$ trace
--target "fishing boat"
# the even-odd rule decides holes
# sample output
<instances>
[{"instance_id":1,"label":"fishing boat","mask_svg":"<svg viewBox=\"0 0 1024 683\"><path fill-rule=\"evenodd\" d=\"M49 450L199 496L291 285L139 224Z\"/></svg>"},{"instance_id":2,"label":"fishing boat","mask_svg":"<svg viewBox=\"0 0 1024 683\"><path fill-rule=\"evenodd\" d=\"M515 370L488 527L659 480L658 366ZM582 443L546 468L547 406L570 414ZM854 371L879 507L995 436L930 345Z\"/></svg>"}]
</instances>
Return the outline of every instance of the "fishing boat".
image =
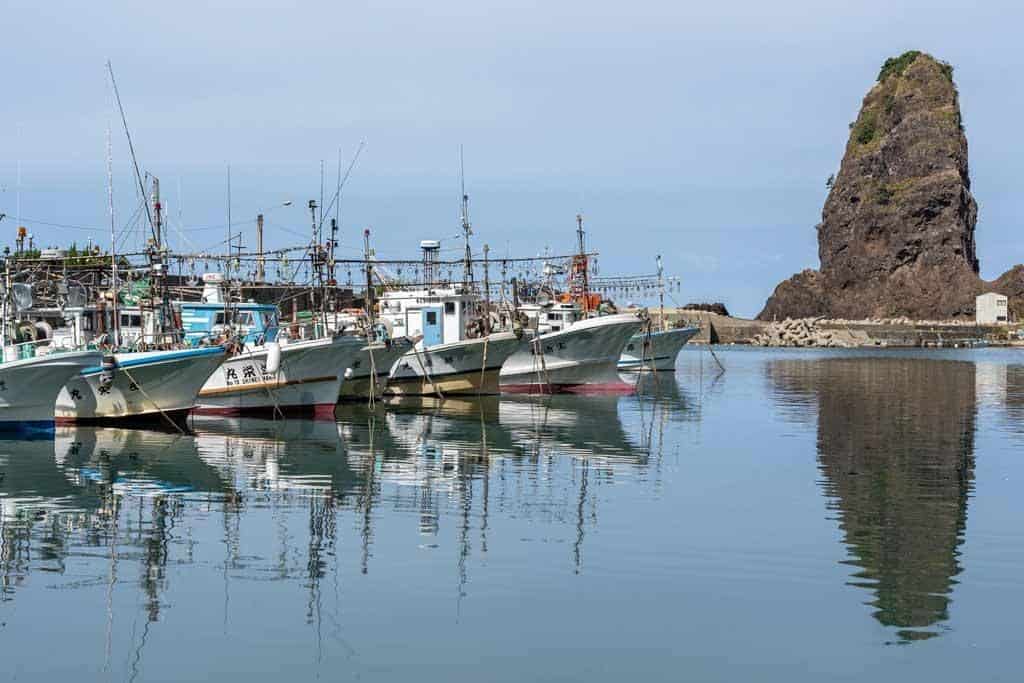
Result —
<instances>
[{"instance_id":1,"label":"fishing boat","mask_svg":"<svg viewBox=\"0 0 1024 683\"><path fill-rule=\"evenodd\" d=\"M521 345L522 329L509 320L507 329L501 329L502 321L490 306L490 290L485 257L482 297L476 293L470 238L473 232L469 217L469 200L462 175L461 229L464 241L463 277L461 283L445 283L438 277L440 240L421 240L423 287L385 291L380 302L380 318L394 336L401 335L418 340L410 350L398 359L391 372L387 393L395 395L433 395L440 398L450 395L491 395L499 393L499 373L504 363ZM373 294L371 275L367 269L368 298L372 300Z\"/></svg>"},{"instance_id":2,"label":"fishing boat","mask_svg":"<svg viewBox=\"0 0 1024 683\"><path fill-rule=\"evenodd\" d=\"M30 285L23 283L12 283L10 262L5 259L2 304L2 328L0 332L0 428L6 431L27 432L52 431L55 423L55 406L57 397L67 382L83 370L101 362L102 353L96 350L64 350L56 348L50 339L38 340L38 328L24 317L33 305Z\"/></svg>"},{"instance_id":3,"label":"fishing boat","mask_svg":"<svg viewBox=\"0 0 1024 683\"><path fill-rule=\"evenodd\" d=\"M339 400L359 400L381 396L387 391L391 370L399 359L411 351L415 343L405 336L394 340L369 341L364 343L352 363L345 371L339 395Z\"/></svg>"},{"instance_id":4,"label":"fishing boat","mask_svg":"<svg viewBox=\"0 0 1024 683\"><path fill-rule=\"evenodd\" d=\"M402 336L393 339L385 324L372 322L363 310L349 309L330 312L320 317L325 320L327 329L336 334L343 334L358 338L362 346L348 367L342 369L344 379L338 397L338 401L363 400L380 397L385 393L391 371L397 360L413 347L415 340ZM305 317L312 320L313 316L306 312Z\"/></svg>"},{"instance_id":5,"label":"fishing boat","mask_svg":"<svg viewBox=\"0 0 1024 683\"><path fill-rule=\"evenodd\" d=\"M427 239L420 243L425 287L409 289L390 289L380 297L379 319L392 336L403 336L417 340L410 350L398 359L391 371L387 393L395 395L486 395L499 393L499 373L503 363L520 347L522 330L498 330L501 320L491 313L488 301L481 301L471 284L472 262L468 244L470 233L464 197L463 218L467 252L463 283L439 283L436 276L440 241Z\"/></svg>"},{"instance_id":6,"label":"fishing boat","mask_svg":"<svg viewBox=\"0 0 1024 683\"><path fill-rule=\"evenodd\" d=\"M232 341L231 353L213 373L199 392L195 412L201 414L241 415L248 414L281 416L287 414L311 414L316 417L332 417L346 369L354 362L365 343L360 337L323 333L322 329L308 338L296 338L280 327L278 309L275 305L252 303L225 303L220 292L221 277L216 273L205 274L203 302L178 302L186 339L195 345L225 338Z\"/></svg>"},{"instance_id":7,"label":"fishing boat","mask_svg":"<svg viewBox=\"0 0 1024 683\"><path fill-rule=\"evenodd\" d=\"M526 346L515 353L506 361L500 372L500 387L502 392L517 393L631 393L635 386L622 381L618 373L619 358L630 339L646 324L640 312L619 313L585 318L583 311L571 302L549 303L545 305L536 304L522 306L519 310L526 314L535 333Z\"/></svg>"},{"instance_id":8,"label":"fishing boat","mask_svg":"<svg viewBox=\"0 0 1024 683\"><path fill-rule=\"evenodd\" d=\"M506 331L484 333L474 337L468 336L467 329L477 316L477 296L462 284L413 290L395 290L384 293L381 299L381 319L397 333L420 338L414 346L397 360L391 372L386 392L397 395L479 395L499 393L499 373L504 363L520 346L521 333Z\"/></svg>"},{"instance_id":9,"label":"fishing boat","mask_svg":"<svg viewBox=\"0 0 1024 683\"><path fill-rule=\"evenodd\" d=\"M691 326L655 331L644 331L631 337L622 353L618 362L618 370L624 372L652 371L674 371L677 356L688 341L699 332L699 328Z\"/></svg>"},{"instance_id":10,"label":"fishing boat","mask_svg":"<svg viewBox=\"0 0 1024 683\"><path fill-rule=\"evenodd\" d=\"M591 255L586 252L582 216L577 214L578 253L572 257L568 280L568 291L555 297L545 296L530 304L519 307L519 312L528 318L528 327L535 332L528 344L508 359L500 373L501 391L513 393L631 393L635 385L624 383L618 373L618 361L630 338L639 332L646 323L646 311L619 313L598 295L589 291L589 261ZM550 284L544 289L554 291Z\"/></svg>"},{"instance_id":11,"label":"fishing boat","mask_svg":"<svg viewBox=\"0 0 1024 683\"><path fill-rule=\"evenodd\" d=\"M100 364L103 355L98 351L44 352L45 347L38 348L30 345L4 345L3 361L0 365L0 430L29 432L53 429L55 424L55 406L58 396L68 382L83 370Z\"/></svg>"},{"instance_id":12,"label":"fishing boat","mask_svg":"<svg viewBox=\"0 0 1024 683\"><path fill-rule=\"evenodd\" d=\"M57 349L98 349L102 356L69 379L57 397L54 416L58 422L108 423L123 420L182 421L195 404L198 391L225 357L225 350L217 346L206 348L187 348L182 344L180 331L161 333L159 311L127 307L119 309L74 301L77 305L57 308L35 307L24 312L39 342L47 340Z\"/></svg>"},{"instance_id":13,"label":"fishing boat","mask_svg":"<svg viewBox=\"0 0 1024 683\"><path fill-rule=\"evenodd\" d=\"M205 348L149 351L109 354L68 381L57 397L55 418L60 422L103 423L128 420L171 421L182 422L196 405L199 391L225 358L225 350L218 346Z\"/></svg>"},{"instance_id":14,"label":"fishing boat","mask_svg":"<svg viewBox=\"0 0 1024 683\"><path fill-rule=\"evenodd\" d=\"M659 310L658 321L659 329L654 329L652 321L643 332L631 338L622 353L618 365L620 371L628 372L649 371L673 371L678 354L688 341L700 331L698 327L687 325L671 328L667 326L664 305L666 284L661 254L656 259L657 266L656 285L659 295ZM678 282L678 278L669 278L670 282Z\"/></svg>"}]
</instances>

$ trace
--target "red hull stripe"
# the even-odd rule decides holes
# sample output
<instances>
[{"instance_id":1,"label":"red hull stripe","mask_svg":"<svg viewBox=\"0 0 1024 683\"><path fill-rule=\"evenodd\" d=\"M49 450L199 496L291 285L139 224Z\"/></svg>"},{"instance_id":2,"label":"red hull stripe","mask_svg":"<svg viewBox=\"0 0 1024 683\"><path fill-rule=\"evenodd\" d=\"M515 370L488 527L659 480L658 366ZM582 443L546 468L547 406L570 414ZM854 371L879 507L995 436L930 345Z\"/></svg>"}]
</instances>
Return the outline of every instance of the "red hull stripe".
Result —
<instances>
[{"instance_id":1,"label":"red hull stripe","mask_svg":"<svg viewBox=\"0 0 1024 683\"><path fill-rule=\"evenodd\" d=\"M271 417L278 415L278 409L272 406L255 406L253 407L200 407L193 409L193 413L199 415L208 415L238 417L245 416L266 416ZM279 411L286 416L305 417L311 417L315 419L334 420L335 403L330 403L296 406L280 406Z\"/></svg>"},{"instance_id":2,"label":"red hull stripe","mask_svg":"<svg viewBox=\"0 0 1024 683\"><path fill-rule=\"evenodd\" d=\"M520 393L537 394L562 393L585 394L630 394L635 393L635 385L622 382L608 382L603 383L560 384L556 383L549 385L537 383L523 384L502 384L499 389L504 393Z\"/></svg>"}]
</instances>

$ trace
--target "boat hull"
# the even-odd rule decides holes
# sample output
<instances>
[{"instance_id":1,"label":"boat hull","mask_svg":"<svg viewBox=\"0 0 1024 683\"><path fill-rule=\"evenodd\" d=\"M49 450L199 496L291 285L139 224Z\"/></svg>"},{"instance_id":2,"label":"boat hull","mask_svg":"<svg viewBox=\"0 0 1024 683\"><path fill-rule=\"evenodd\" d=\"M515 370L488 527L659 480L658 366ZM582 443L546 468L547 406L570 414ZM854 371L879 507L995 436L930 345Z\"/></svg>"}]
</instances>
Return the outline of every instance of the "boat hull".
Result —
<instances>
[{"instance_id":1,"label":"boat hull","mask_svg":"<svg viewBox=\"0 0 1024 683\"><path fill-rule=\"evenodd\" d=\"M357 337L340 337L292 342L281 346L280 366L276 374L266 372L268 345L248 347L241 352L228 358L210 377L199 393L195 413L213 415L311 415L315 417L332 418L343 379L343 370L352 364L364 342Z\"/></svg>"},{"instance_id":2,"label":"boat hull","mask_svg":"<svg viewBox=\"0 0 1024 683\"><path fill-rule=\"evenodd\" d=\"M224 359L225 351L219 347L195 349L114 354L116 362L109 385L105 384L99 364L89 368L67 382L56 401L56 420L62 423L82 422L104 423L128 420L158 422L165 419L182 420L195 405L198 392Z\"/></svg>"},{"instance_id":3,"label":"boat hull","mask_svg":"<svg viewBox=\"0 0 1024 683\"><path fill-rule=\"evenodd\" d=\"M568 329L541 335L532 340L508 359L500 373L501 391L512 393L631 393L635 387L620 380L617 366L619 358L628 341L643 326L643 321L635 315L626 313L589 319L578 322Z\"/></svg>"},{"instance_id":4,"label":"boat hull","mask_svg":"<svg viewBox=\"0 0 1024 683\"><path fill-rule=\"evenodd\" d=\"M618 370L624 372L657 371L674 371L677 356L688 341L700 331L697 327L685 327L650 333L641 333L631 337L618 362Z\"/></svg>"},{"instance_id":5,"label":"boat hull","mask_svg":"<svg viewBox=\"0 0 1024 683\"><path fill-rule=\"evenodd\" d=\"M52 431L55 424L55 406L58 396L67 383L84 369L100 364L103 355L97 351L81 351L83 352L57 353L26 359L7 362L0 365L0 429L9 432L31 433L41 431Z\"/></svg>"},{"instance_id":6,"label":"boat hull","mask_svg":"<svg viewBox=\"0 0 1024 683\"><path fill-rule=\"evenodd\" d=\"M391 373L386 393L392 395L488 395L500 393L499 373L504 363L521 345L520 337L512 332L498 332L486 337L410 350L397 361Z\"/></svg>"},{"instance_id":7,"label":"boat hull","mask_svg":"<svg viewBox=\"0 0 1024 683\"><path fill-rule=\"evenodd\" d=\"M352 364L347 368L339 393L339 400L367 400L371 395L379 397L383 395L386 390L392 368L399 359L412 348L412 341L403 337L387 343L379 342L363 345Z\"/></svg>"}]
</instances>

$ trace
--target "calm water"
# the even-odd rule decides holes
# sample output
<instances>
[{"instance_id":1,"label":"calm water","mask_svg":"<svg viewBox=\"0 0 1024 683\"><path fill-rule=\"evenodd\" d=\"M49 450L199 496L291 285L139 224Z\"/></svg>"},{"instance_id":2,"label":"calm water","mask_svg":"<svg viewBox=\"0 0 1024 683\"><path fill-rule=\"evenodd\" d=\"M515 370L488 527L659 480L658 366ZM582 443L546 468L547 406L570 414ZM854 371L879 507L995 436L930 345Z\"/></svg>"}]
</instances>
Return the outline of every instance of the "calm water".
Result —
<instances>
[{"instance_id":1,"label":"calm water","mask_svg":"<svg viewBox=\"0 0 1024 683\"><path fill-rule=\"evenodd\" d=\"M475 681L574 680L1018 680L1024 595L1024 352L992 351L873 354L742 350L718 352L728 371L720 375L704 350L685 351L677 375L646 379L639 396L519 398L409 403L386 409L344 408L336 423L213 419L195 422L194 434L60 427L54 441L0 441L0 674L15 680L456 680Z\"/></svg>"}]
</instances>

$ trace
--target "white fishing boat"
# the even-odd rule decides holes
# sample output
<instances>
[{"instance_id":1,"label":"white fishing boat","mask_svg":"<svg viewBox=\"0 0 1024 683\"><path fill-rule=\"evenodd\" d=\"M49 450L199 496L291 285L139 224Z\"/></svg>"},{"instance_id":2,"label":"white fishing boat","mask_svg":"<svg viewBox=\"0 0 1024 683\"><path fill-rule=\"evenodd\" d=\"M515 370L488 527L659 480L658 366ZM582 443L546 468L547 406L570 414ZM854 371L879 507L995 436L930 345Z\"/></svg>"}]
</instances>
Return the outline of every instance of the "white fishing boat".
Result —
<instances>
[{"instance_id":1,"label":"white fishing boat","mask_svg":"<svg viewBox=\"0 0 1024 683\"><path fill-rule=\"evenodd\" d=\"M100 364L103 355L98 351L44 352L50 349L30 344L4 346L3 361L0 365L0 430L28 432L53 429L55 422L55 406L58 395L69 381L83 370Z\"/></svg>"},{"instance_id":2,"label":"white fishing boat","mask_svg":"<svg viewBox=\"0 0 1024 683\"><path fill-rule=\"evenodd\" d=\"M630 393L635 387L622 381L618 373L618 361L630 338L638 332L645 323L639 311L593 317L582 317L582 311L573 303L549 303L545 305L530 305L519 308L530 320L530 326L537 331L525 347L519 350L506 361L500 372L500 391L514 393Z\"/></svg>"},{"instance_id":3,"label":"white fishing boat","mask_svg":"<svg viewBox=\"0 0 1024 683\"><path fill-rule=\"evenodd\" d=\"M391 371L398 359L413 348L415 341L404 336L393 337L386 324L372 322L366 311L349 309L342 311L323 314L328 329L336 333L357 336L364 343L349 366L343 369L344 377L338 397L339 401L367 400L372 397L382 397L386 390Z\"/></svg>"},{"instance_id":4,"label":"white fishing boat","mask_svg":"<svg viewBox=\"0 0 1024 683\"><path fill-rule=\"evenodd\" d=\"M589 273L590 255L586 252L582 215L576 215L578 252L574 255L568 273L568 291L553 299L553 283L550 279L540 290L548 292L532 303L519 307L518 311L529 319L527 326L535 332L528 343L507 360L500 374L501 391L512 393L631 393L635 387L622 381L617 368L619 359L630 338L639 331L646 322L646 311L616 313L613 306L589 290ZM544 272L550 277L556 272L545 263Z\"/></svg>"},{"instance_id":5,"label":"white fishing boat","mask_svg":"<svg viewBox=\"0 0 1024 683\"><path fill-rule=\"evenodd\" d=\"M380 317L395 333L420 339L412 348L398 359L391 372L386 392L398 395L479 395L499 393L499 373L504 363L520 345L521 334L513 331L492 332L475 337L467 337L467 327L477 316L477 297L463 284L413 290L395 290L386 292L381 299Z\"/></svg>"},{"instance_id":6,"label":"white fishing boat","mask_svg":"<svg viewBox=\"0 0 1024 683\"><path fill-rule=\"evenodd\" d=\"M660 371L674 371L677 357L683 346L699 332L699 328L691 325L684 325L673 328L667 326L664 304L666 284L679 286L677 277L669 277L666 283L661 254L656 259L657 266L656 285L659 295L659 311L657 319L660 329L654 329L652 320L641 333L631 338L623 351L618 364L619 370L625 372Z\"/></svg>"},{"instance_id":7,"label":"white fishing boat","mask_svg":"<svg viewBox=\"0 0 1024 683\"><path fill-rule=\"evenodd\" d=\"M346 369L353 363L365 342L357 336L334 335L305 339L291 339L280 330L277 306L267 304L235 303L226 306L220 298L219 279L207 275L203 302L179 302L181 317L187 340L197 343L204 339L232 334L238 345L200 390L195 411L201 414L239 415L246 414L311 414L318 417L332 417Z\"/></svg>"},{"instance_id":8,"label":"white fishing boat","mask_svg":"<svg viewBox=\"0 0 1024 683\"><path fill-rule=\"evenodd\" d=\"M195 405L198 391L225 357L225 350L218 346L203 348L184 348L180 331L165 333L158 314L152 310L142 311L137 307L102 307L77 301L79 305L56 308L37 307L23 311L22 316L32 321L35 332L42 340L48 338L55 348L76 349L103 348L103 357L69 380L56 399L55 417L58 422L90 422L103 423L123 420L182 421ZM150 348L144 352L133 348ZM118 325L129 323L127 328Z\"/></svg>"},{"instance_id":9,"label":"white fishing boat","mask_svg":"<svg viewBox=\"0 0 1024 683\"><path fill-rule=\"evenodd\" d=\"M345 371L339 395L339 400L358 400L381 396L386 392L391 372L397 361L412 349L414 342L406 337L401 337L397 339L364 343L352 363Z\"/></svg>"},{"instance_id":10,"label":"white fishing boat","mask_svg":"<svg viewBox=\"0 0 1024 683\"><path fill-rule=\"evenodd\" d=\"M363 343L354 337L338 337L296 341L281 340L245 347L225 360L200 390L195 412L201 414L229 415L264 414L273 415L310 414L316 417L332 418L334 409L344 377L342 368L349 367Z\"/></svg>"},{"instance_id":11,"label":"white fishing boat","mask_svg":"<svg viewBox=\"0 0 1024 683\"><path fill-rule=\"evenodd\" d=\"M196 404L199 391L225 358L225 350L218 346L204 348L113 353L69 380L58 396L56 404L56 418L58 422L106 422L122 420L182 421Z\"/></svg>"},{"instance_id":12,"label":"white fishing boat","mask_svg":"<svg viewBox=\"0 0 1024 683\"><path fill-rule=\"evenodd\" d=\"M33 323L25 319L25 314L33 305L31 285L23 283L11 283L10 262L5 259L0 312L0 430L28 433L53 430L55 422L55 404L58 395L66 383L84 369L99 364L103 354L95 350L68 350L55 348L51 339L38 340L39 331Z\"/></svg>"},{"instance_id":13,"label":"white fishing boat","mask_svg":"<svg viewBox=\"0 0 1024 683\"><path fill-rule=\"evenodd\" d=\"M674 371L677 356L688 341L699 332L699 328L690 326L684 327L650 332L644 331L630 338L618 362L618 370L624 372L655 371Z\"/></svg>"}]
</instances>

